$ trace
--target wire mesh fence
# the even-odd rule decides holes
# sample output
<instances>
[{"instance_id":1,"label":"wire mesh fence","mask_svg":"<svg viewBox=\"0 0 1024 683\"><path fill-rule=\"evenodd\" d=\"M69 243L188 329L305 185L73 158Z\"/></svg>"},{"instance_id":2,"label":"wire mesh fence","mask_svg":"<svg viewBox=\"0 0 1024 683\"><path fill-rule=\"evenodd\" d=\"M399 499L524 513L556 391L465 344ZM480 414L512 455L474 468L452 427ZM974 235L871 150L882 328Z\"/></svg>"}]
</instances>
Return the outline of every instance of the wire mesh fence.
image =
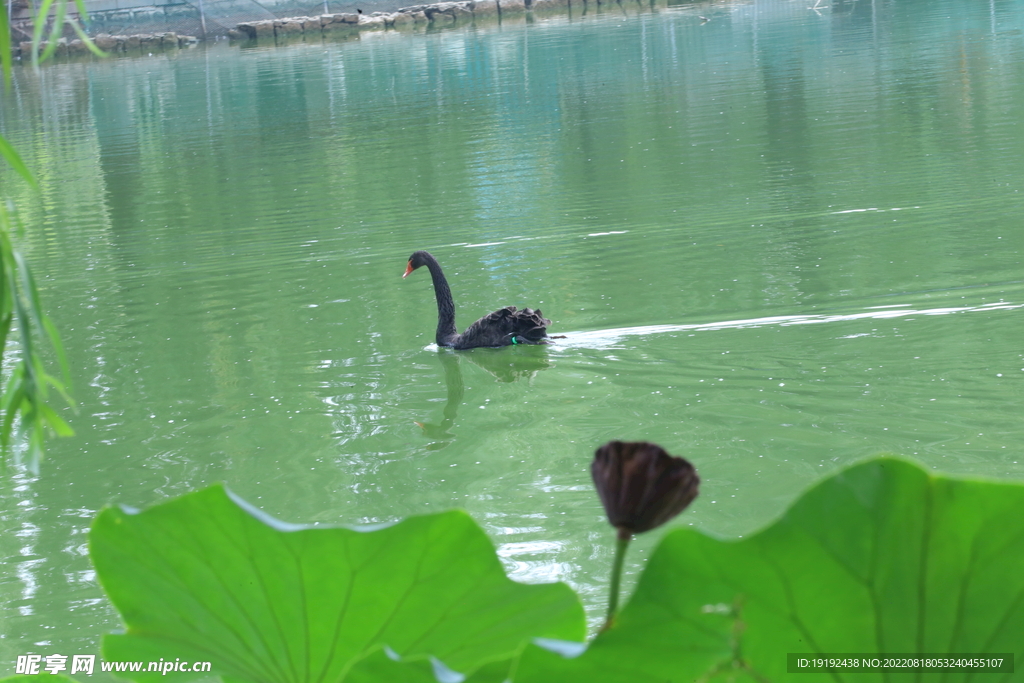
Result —
<instances>
[{"instance_id":1,"label":"wire mesh fence","mask_svg":"<svg viewBox=\"0 0 1024 683\"><path fill-rule=\"evenodd\" d=\"M104 34L125 35L173 32L180 35L205 36L223 35L240 23L303 16L349 12L393 11L404 5L415 4L415 0L300 0L263 1L255 0L171 0L164 2L147 0L84 0L89 15L88 32L92 35ZM31 6L21 13L15 12L11 26L13 43L31 39ZM74 37L69 28L65 36Z\"/></svg>"}]
</instances>

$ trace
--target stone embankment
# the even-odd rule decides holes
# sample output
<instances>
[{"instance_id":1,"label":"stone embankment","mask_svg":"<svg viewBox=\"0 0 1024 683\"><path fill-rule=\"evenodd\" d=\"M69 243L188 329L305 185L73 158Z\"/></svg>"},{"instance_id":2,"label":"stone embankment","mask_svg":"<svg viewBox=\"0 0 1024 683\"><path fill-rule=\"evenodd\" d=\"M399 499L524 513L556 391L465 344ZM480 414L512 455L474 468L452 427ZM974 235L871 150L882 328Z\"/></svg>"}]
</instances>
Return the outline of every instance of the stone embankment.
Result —
<instances>
[{"instance_id":1,"label":"stone embankment","mask_svg":"<svg viewBox=\"0 0 1024 683\"><path fill-rule=\"evenodd\" d=\"M298 17L241 23L229 32L231 39L256 40L299 35L322 35L337 32L352 32L366 30L402 29L431 26L436 27L452 26L478 18L546 9L556 9L568 7L573 0L464 0L457 2L446 2L402 8L392 13L375 12L371 14L326 14L315 17ZM586 4L584 0L575 0L582 5Z\"/></svg>"},{"instance_id":2,"label":"stone embankment","mask_svg":"<svg viewBox=\"0 0 1024 683\"><path fill-rule=\"evenodd\" d=\"M371 14L325 14L314 17L297 17L240 23L228 32L230 38L238 40L256 40L295 36L323 36L334 33L349 34L366 30L411 29L421 27L447 27L470 22L476 19L544 10L563 10L575 4L586 8L588 0L462 0L455 2L444 2L406 7L391 13L375 12ZM99 34L92 38L98 48L109 54L135 54L187 47L199 42L196 37L167 32L135 35L119 35ZM89 50L82 40L60 38L54 54L59 57L89 54ZM26 60L31 57L31 42L23 42L13 47L14 56ZM40 54L48 45L44 41L39 47ZM601 0L589 0L593 5L602 5ZM604 0L609 5L613 0Z\"/></svg>"},{"instance_id":3,"label":"stone embankment","mask_svg":"<svg viewBox=\"0 0 1024 683\"><path fill-rule=\"evenodd\" d=\"M157 50L176 49L189 46L199 42L196 37L167 32L155 34L117 35L100 34L92 38L94 43L100 50L109 53L139 53L152 52ZM54 54L59 57L89 54L89 50L81 39L73 39L59 38ZM29 59L32 53L32 44L26 40L14 48L14 56ZM41 54L47 47L48 43L43 41L38 48Z\"/></svg>"}]
</instances>

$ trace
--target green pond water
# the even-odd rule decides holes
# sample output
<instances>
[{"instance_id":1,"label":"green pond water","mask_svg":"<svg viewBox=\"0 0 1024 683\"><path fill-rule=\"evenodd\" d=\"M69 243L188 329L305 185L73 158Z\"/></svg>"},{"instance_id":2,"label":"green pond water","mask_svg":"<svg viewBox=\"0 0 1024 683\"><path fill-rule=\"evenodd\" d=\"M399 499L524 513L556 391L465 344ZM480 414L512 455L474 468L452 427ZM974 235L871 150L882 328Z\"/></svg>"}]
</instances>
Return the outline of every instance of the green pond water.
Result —
<instances>
[{"instance_id":1,"label":"green pond water","mask_svg":"<svg viewBox=\"0 0 1024 683\"><path fill-rule=\"evenodd\" d=\"M806 0L670 7L606 6L602 10L426 33L364 35L357 41L248 48L220 44L179 53L19 69L0 109L0 128L38 174L43 192L31 196L5 167L0 179L30 227L23 241L73 368L75 437L53 441L38 474L9 466L0 484L0 673L12 671L17 653L98 654L100 635L119 626L87 559L87 531L94 513L111 502L143 507L218 481L271 514L290 522L358 523L463 507L486 529L512 578L529 582L564 580L579 590L593 618L604 600L612 537L589 479L593 449L609 439L650 439L695 462L704 481L698 502L675 522L728 538L751 533L782 512L804 488L840 467L881 451L910 456L939 472L1024 479L1024 229L1024 2L1017 0L806 2ZM408 256L419 248L436 254L452 282L461 327L501 305L540 307L564 339L552 346L440 353L432 343L437 310L426 271L401 279ZM633 579L662 531L640 539L628 558Z\"/></svg>"}]
</instances>

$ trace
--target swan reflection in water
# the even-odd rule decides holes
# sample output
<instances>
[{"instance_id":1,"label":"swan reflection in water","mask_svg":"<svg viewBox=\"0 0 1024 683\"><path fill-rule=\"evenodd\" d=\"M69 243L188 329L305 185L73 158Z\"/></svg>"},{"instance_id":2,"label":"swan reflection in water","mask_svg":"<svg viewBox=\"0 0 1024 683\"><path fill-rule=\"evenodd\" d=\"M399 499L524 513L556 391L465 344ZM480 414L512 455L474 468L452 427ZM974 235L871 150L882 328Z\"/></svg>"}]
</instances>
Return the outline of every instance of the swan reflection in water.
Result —
<instances>
[{"instance_id":1,"label":"swan reflection in water","mask_svg":"<svg viewBox=\"0 0 1024 683\"><path fill-rule=\"evenodd\" d=\"M456 353L448 349L442 348L436 352L444 371L446 386L446 402L442 413L443 419L438 423L415 422L432 442L427 446L427 450L440 450L455 440L456 436L450 430L454 425L459 408L463 402L465 390L461 363L470 362L491 374L498 382L507 383L530 378L540 371L551 367L551 363L546 356L533 353L511 354L506 351L487 349L477 349L470 352Z\"/></svg>"}]
</instances>

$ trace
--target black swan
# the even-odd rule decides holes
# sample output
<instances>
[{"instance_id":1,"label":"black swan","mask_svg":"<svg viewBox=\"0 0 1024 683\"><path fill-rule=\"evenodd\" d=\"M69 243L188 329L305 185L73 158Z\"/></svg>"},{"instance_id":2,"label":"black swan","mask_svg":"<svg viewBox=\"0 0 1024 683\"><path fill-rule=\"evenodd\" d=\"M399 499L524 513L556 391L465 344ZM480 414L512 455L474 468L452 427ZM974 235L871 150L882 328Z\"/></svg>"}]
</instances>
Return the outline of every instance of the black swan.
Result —
<instances>
[{"instance_id":1,"label":"black swan","mask_svg":"<svg viewBox=\"0 0 1024 683\"><path fill-rule=\"evenodd\" d=\"M432 277L438 309L438 322L435 340L438 345L459 350L483 347L497 347L522 344L549 344L545 328L551 322L543 317L541 311L527 308L520 310L513 306L497 310L476 321L461 334L457 332L455 321L455 309L450 288L438 262L431 254L425 251L416 251L410 257L403 278L422 266L426 265Z\"/></svg>"}]
</instances>

